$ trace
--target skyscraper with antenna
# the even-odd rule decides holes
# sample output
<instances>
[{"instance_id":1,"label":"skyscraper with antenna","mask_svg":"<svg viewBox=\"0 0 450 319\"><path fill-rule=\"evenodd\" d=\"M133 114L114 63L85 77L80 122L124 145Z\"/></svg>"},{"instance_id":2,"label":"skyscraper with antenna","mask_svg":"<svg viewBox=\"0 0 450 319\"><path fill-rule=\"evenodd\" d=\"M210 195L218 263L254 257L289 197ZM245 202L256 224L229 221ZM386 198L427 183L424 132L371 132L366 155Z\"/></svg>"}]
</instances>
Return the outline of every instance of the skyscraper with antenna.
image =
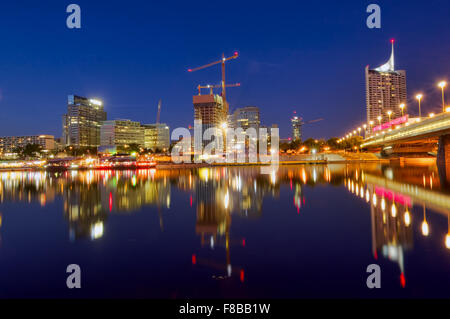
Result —
<instances>
[{"instance_id":1,"label":"skyscraper with antenna","mask_svg":"<svg viewBox=\"0 0 450 319\"><path fill-rule=\"evenodd\" d=\"M387 122L389 118L388 111L392 111L391 119L393 119L401 116L402 112L399 104L406 103L407 98L406 79L406 70L395 70L394 43L394 38L391 41L391 55L388 61L384 64L376 68L372 69L368 66L365 67L366 92L367 124L371 121L378 124L380 122L379 118L381 115L381 122Z\"/></svg>"}]
</instances>

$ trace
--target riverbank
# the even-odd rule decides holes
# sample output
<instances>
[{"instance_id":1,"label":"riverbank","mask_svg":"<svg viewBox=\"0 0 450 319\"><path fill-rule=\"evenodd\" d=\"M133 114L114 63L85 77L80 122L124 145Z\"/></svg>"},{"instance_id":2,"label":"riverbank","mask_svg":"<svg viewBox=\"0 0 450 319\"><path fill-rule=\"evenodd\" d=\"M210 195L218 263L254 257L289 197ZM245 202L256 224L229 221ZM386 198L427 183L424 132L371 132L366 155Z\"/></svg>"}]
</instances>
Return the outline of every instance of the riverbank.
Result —
<instances>
[{"instance_id":1,"label":"riverbank","mask_svg":"<svg viewBox=\"0 0 450 319\"><path fill-rule=\"evenodd\" d=\"M286 155L280 155L278 165L307 165L330 164L363 163L399 163L400 165L411 164L430 164L436 159L430 158L396 158L386 159L378 158L374 153L325 153L321 154ZM158 169L184 169L208 167L246 166L265 166L272 165L272 163L255 162L233 163L182 163L178 164L167 161L159 161L154 167ZM10 167L0 167L0 172L31 171L45 171L46 169L42 167L18 167L14 168ZM144 168L146 167L129 167L129 169L137 169Z\"/></svg>"}]
</instances>

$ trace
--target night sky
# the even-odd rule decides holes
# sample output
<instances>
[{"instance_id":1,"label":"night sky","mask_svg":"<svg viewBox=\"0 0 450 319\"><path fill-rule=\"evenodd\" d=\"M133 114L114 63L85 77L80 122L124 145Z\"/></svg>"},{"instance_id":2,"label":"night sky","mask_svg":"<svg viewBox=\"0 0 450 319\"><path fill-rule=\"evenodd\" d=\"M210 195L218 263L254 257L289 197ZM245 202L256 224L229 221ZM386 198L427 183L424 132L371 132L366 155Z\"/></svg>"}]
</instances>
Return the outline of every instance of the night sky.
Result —
<instances>
[{"instance_id":1,"label":"night sky","mask_svg":"<svg viewBox=\"0 0 450 319\"><path fill-rule=\"evenodd\" d=\"M281 137L290 137L290 118L294 110L307 121L322 117L324 121L304 126L305 137L325 138L343 135L365 120L365 65L376 67L387 61L390 53L390 38L396 38L396 69L407 70L408 106L416 112L415 93L424 92L423 113L441 110L440 92L436 85L439 80L450 78L450 0L328 1L164 1L126 1L60 0L55 1L3 1L0 5L0 135L52 134L61 137L61 116L67 111L67 94L103 98L109 119L126 118L147 123L155 122L158 99L162 99L161 121L167 123L173 128L193 124L192 98L198 84L220 84L220 66L192 73L186 70L220 59L222 52L231 56L236 49L241 56L227 64L227 83L240 82L243 86L227 90L231 110L248 105L260 106L263 125L279 124ZM368 29L366 25L366 6L374 2L381 6L382 29ZM66 24L66 8L71 2L81 6L81 29L67 29ZM450 102L450 87L446 98Z\"/></svg>"}]
</instances>

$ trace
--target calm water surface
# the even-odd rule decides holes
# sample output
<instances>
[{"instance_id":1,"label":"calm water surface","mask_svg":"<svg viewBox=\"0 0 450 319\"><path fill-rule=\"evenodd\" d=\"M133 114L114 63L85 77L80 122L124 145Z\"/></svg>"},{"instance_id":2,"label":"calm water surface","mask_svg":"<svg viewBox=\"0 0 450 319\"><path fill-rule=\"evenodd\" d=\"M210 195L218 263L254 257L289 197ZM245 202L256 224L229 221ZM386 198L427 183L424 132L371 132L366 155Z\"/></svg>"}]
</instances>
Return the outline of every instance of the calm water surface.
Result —
<instances>
[{"instance_id":1,"label":"calm water surface","mask_svg":"<svg viewBox=\"0 0 450 319\"><path fill-rule=\"evenodd\" d=\"M178 170L92 171L56 173L34 172L0 173L0 297L55 297L198 298L221 297L225 298L410 297L450 297L450 191L440 180L436 168L427 166L403 167L385 166L380 164L352 165L333 165L283 166L271 175L262 175L258 167L209 168ZM82 273L82 288L69 290L66 286L66 266L73 263L80 265ZM366 287L367 266L374 263L381 266L381 289L371 290Z\"/></svg>"}]
</instances>

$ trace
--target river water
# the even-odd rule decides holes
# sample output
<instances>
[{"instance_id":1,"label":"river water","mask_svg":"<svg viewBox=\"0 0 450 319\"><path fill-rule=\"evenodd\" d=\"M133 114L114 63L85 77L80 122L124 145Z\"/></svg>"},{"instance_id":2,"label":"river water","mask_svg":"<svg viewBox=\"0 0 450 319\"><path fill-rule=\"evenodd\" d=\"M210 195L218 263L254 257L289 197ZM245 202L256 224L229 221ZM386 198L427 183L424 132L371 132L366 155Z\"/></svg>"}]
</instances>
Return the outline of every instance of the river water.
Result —
<instances>
[{"instance_id":1,"label":"river water","mask_svg":"<svg viewBox=\"0 0 450 319\"><path fill-rule=\"evenodd\" d=\"M450 192L434 166L392 166L376 163L370 164L298 165L283 166L269 174L261 174L260 167L220 167L191 169L118 171L18 172L0 172L0 298L86 298L295 298L450 297ZM78 264L81 269L81 289L68 289L66 284L68 264ZM369 289L366 284L367 267L372 264L379 264L381 272L381 289Z\"/></svg>"}]
</instances>

